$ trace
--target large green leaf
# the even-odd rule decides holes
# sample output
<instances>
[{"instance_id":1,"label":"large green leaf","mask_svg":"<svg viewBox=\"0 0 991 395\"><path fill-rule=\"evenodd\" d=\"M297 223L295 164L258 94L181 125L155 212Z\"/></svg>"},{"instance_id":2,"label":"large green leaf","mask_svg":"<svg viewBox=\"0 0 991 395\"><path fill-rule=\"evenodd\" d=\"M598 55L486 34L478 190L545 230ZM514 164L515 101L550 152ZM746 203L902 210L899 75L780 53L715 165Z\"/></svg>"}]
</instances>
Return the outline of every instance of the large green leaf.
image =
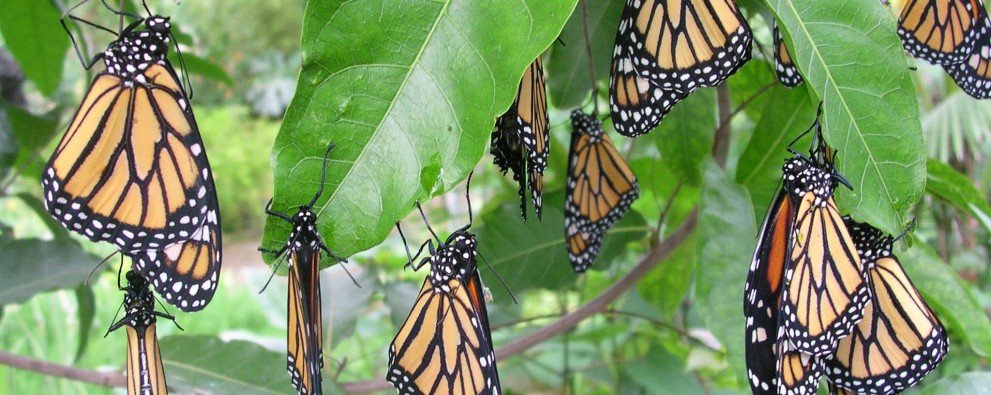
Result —
<instances>
[{"instance_id":1,"label":"large green leaf","mask_svg":"<svg viewBox=\"0 0 991 395\"><path fill-rule=\"evenodd\" d=\"M292 393L290 377L286 370L286 354L272 351L247 341L235 341L225 342L215 336L168 336L161 339L160 346L164 366L170 387L190 392L197 390L207 393L266 394L283 394ZM328 369L323 375L323 387L327 394L343 394L342 390L334 383Z\"/></svg>"},{"instance_id":2,"label":"large green leaf","mask_svg":"<svg viewBox=\"0 0 991 395\"><path fill-rule=\"evenodd\" d=\"M558 190L544 195L543 218L541 222L533 220L523 223L519 215L519 202L515 200L504 203L480 216L477 226L473 228L479 241L479 254L487 260L515 293L532 288L545 288L558 289L574 283L578 279L569 262L565 242L564 213L564 190ZM604 269L627 249L629 243L643 239L648 232L645 220L635 211L630 211L606 233L599 255L590 270ZM495 279L486 277L495 298L509 301L508 296L500 285L492 286ZM484 276L487 269L480 268Z\"/></svg>"},{"instance_id":3,"label":"large green leaf","mask_svg":"<svg viewBox=\"0 0 991 395\"><path fill-rule=\"evenodd\" d=\"M585 42L585 24L581 5L579 5L563 29L560 36L563 43L552 46L546 68L548 91L557 108L570 108L579 106L586 100L592 87L589 70L588 52ZM608 77L618 23L624 6L623 1L586 1L588 12L588 32L591 48L596 79L600 81Z\"/></svg>"},{"instance_id":4,"label":"large green leaf","mask_svg":"<svg viewBox=\"0 0 991 395\"><path fill-rule=\"evenodd\" d=\"M517 2L461 1L418 1L372 0L356 2L309 1L305 14L301 46L302 68L294 98L288 109L272 153L275 181L274 210L284 212L310 201L319 186L323 152L331 141L337 144L327 171L327 184L315 209L320 215L319 227L333 251L345 257L378 244L391 230L396 222L412 210L413 202L447 190L473 170L485 150L496 117L506 110L514 97L524 68L552 43L572 11L577 0L530 0ZM263 244L271 248L284 243L290 227L283 220L269 219Z\"/></svg>"},{"instance_id":5,"label":"large green leaf","mask_svg":"<svg viewBox=\"0 0 991 395\"><path fill-rule=\"evenodd\" d=\"M929 305L950 331L963 337L976 353L985 357L991 355L991 322L975 298L968 290L970 286L962 281L956 273L938 257L934 251L924 243L916 243L916 245L900 256L905 270Z\"/></svg>"},{"instance_id":6,"label":"large green leaf","mask_svg":"<svg viewBox=\"0 0 991 395\"><path fill-rule=\"evenodd\" d=\"M68 37L62 29L58 27L60 13L52 3L27 0L4 1L3 10L0 14L0 30L4 38L4 44L18 62L26 77L30 79L43 94L50 96L54 94L60 83L65 55L70 43Z\"/></svg>"},{"instance_id":7,"label":"large green leaf","mask_svg":"<svg viewBox=\"0 0 991 395\"><path fill-rule=\"evenodd\" d=\"M734 366L735 372L742 385L746 378L744 358L745 321L741 309L745 282L756 237L755 222L749 196L744 188L736 183L710 160L703 167L703 190L699 213L697 252L698 269L696 294L700 314L706 325L726 349L729 366Z\"/></svg>"},{"instance_id":8,"label":"large green leaf","mask_svg":"<svg viewBox=\"0 0 991 395\"><path fill-rule=\"evenodd\" d=\"M649 136L653 141L660 153L662 160L668 163L670 169L679 180L690 185L699 185L701 178L699 166L701 159L708 156L712 148L716 125L715 96L715 89L703 89L691 95L674 107L666 117L666 122L662 122Z\"/></svg>"},{"instance_id":9,"label":"large green leaf","mask_svg":"<svg viewBox=\"0 0 991 395\"><path fill-rule=\"evenodd\" d=\"M68 240L58 240L18 239L0 245L0 265L3 269L3 274L0 278L0 305L22 303L38 293L53 289L72 288L82 283L97 264L101 262L100 258L86 252L75 242Z\"/></svg>"},{"instance_id":10,"label":"large green leaf","mask_svg":"<svg viewBox=\"0 0 991 395\"><path fill-rule=\"evenodd\" d=\"M978 219L986 229L991 230L991 207L969 178L948 165L930 158L927 162L927 192L947 202L960 209L968 212Z\"/></svg>"},{"instance_id":11,"label":"large green leaf","mask_svg":"<svg viewBox=\"0 0 991 395\"><path fill-rule=\"evenodd\" d=\"M945 378L934 383L924 388L921 392L922 395L964 394L985 395L991 393L991 373L984 371L978 372L970 372L964 373L958 376Z\"/></svg>"},{"instance_id":12,"label":"large green leaf","mask_svg":"<svg viewBox=\"0 0 991 395\"><path fill-rule=\"evenodd\" d=\"M913 84L891 14L879 2L856 0L766 0L771 10L778 16L783 33L793 45L795 61L810 88L824 101L825 138L838 152L839 171L852 183L853 192L840 187L841 203L856 218L870 223L891 234L898 234L906 221L905 213L921 197L925 184L925 154L918 106Z\"/></svg>"}]
</instances>

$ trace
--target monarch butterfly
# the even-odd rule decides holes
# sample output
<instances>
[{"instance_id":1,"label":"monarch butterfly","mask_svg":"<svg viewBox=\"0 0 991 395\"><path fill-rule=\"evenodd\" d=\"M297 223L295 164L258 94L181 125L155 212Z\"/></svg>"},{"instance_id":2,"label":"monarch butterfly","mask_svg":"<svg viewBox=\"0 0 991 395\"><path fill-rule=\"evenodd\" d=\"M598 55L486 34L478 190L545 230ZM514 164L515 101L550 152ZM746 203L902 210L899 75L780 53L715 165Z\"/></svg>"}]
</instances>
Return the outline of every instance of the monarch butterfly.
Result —
<instances>
[{"instance_id":1,"label":"monarch butterfly","mask_svg":"<svg viewBox=\"0 0 991 395\"><path fill-rule=\"evenodd\" d=\"M431 255L413 266L413 262L422 250L423 245L415 256L410 256L408 248L409 265L416 269L430 263L430 274L425 280L408 317L392 342L389 351L389 365L387 380L393 384L400 394L477 394L496 395L502 393L498 375L482 284L477 269L477 242L474 234L467 232L472 225L470 199L468 224L452 233L443 243L427 223L427 227L437 242L436 250L431 239L427 241ZM397 221L397 228L402 238L402 231ZM422 209L417 205L425 221Z\"/></svg>"},{"instance_id":2,"label":"monarch butterfly","mask_svg":"<svg viewBox=\"0 0 991 395\"><path fill-rule=\"evenodd\" d=\"M905 49L914 56L934 64L948 65L963 62L974 50L978 43L991 29L991 21L981 0L895 0L895 9L900 11L898 26L898 34Z\"/></svg>"},{"instance_id":3,"label":"monarch butterfly","mask_svg":"<svg viewBox=\"0 0 991 395\"><path fill-rule=\"evenodd\" d=\"M841 218L833 198L836 186L840 181L845 182L837 173L833 164L834 154L823 139L820 120L822 105L810 130L814 129L811 157L786 162L784 169L784 187L796 209L789 261L786 270L781 307L782 327L797 351L824 357L835 349L838 340L847 335L863 316L863 309L870 297L861 259Z\"/></svg>"},{"instance_id":4,"label":"monarch butterfly","mask_svg":"<svg viewBox=\"0 0 991 395\"><path fill-rule=\"evenodd\" d=\"M525 187L528 182L535 213L540 221L542 214L542 180L550 150L550 140L548 132L548 122L545 81L540 56L524 72L516 99L507 112L498 118L491 140L491 151L495 163L504 174L512 168L514 180L518 182L522 216L526 221ZM523 175L525 165L529 182Z\"/></svg>"},{"instance_id":5,"label":"monarch butterfly","mask_svg":"<svg viewBox=\"0 0 991 395\"><path fill-rule=\"evenodd\" d=\"M849 217L843 217L844 221L867 268L873 303L867 305L864 310L864 318L854 329L851 335L840 340L834 356L826 361L828 379L834 384L854 392L877 394L894 394L914 385L938 365L947 354L948 344L946 331L927 305L903 270L897 257L892 254L893 238L870 225L857 222Z\"/></svg>"},{"instance_id":6,"label":"monarch butterfly","mask_svg":"<svg viewBox=\"0 0 991 395\"><path fill-rule=\"evenodd\" d=\"M781 34L776 21L773 23L774 45L774 57L775 71L777 78L782 85L789 88L795 87L799 85L803 82L803 78L795 64L789 52Z\"/></svg>"},{"instance_id":7,"label":"monarch butterfly","mask_svg":"<svg viewBox=\"0 0 991 395\"><path fill-rule=\"evenodd\" d=\"M93 58L87 69L102 59L107 68L97 74L66 132L43 171L42 180L48 211L66 227L96 241L109 241L125 252L160 249L172 243L187 240L199 229L204 217L216 210L215 188L207 159L186 93L166 56L171 34L169 18L155 15L134 22L125 28L104 52Z\"/></svg>"},{"instance_id":8,"label":"monarch butterfly","mask_svg":"<svg viewBox=\"0 0 991 395\"><path fill-rule=\"evenodd\" d=\"M744 312L746 319L746 357L749 381L754 394L787 394L814 393L822 373L821 358L796 351L783 332L779 331L782 289L791 250L791 236L794 232L795 206L784 187L778 192L765 217L758 235L758 242L747 278L744 297ZM788 163L801 162L804 158L791 158Z\"/></svg>"},{"instance_id":9,"label":"monarch butterfly","mask_svg":"<svg viewBox=\"0 0 991 395\"><path fill-rule=\"evenodd\" d=\"M583 272L590 266L597 256L603 237L610 227L624 215L639 195L636 177L610 139L602 130L602 122L575 109L571 115L573 130L570 151L565 208L565 233L570 262L576 272Z\"/></svg>"},{"instance_id":10,"label":"monarch butterfly","mask_svg":"<svg viewBox=\"0 0 991 395\"><path fill-rule=\"evenodd\" d=\"M185 91L167 57L171 31L169 18L155 15L135 21L124 29L105 51L92 59L87 68L102 59L107 68L97 74L66 132L43 171L42 180L47 210L67 228L96 241L112 241L123 253L139 258L136 266L170 302L186 312L200 310L208 304L216 288L221 266L221 245L219 209L212 174Z\"/></svg>"},{"instance_id":11,"label":"monarch butterfly","mask_svg":"<svg viewBox=\"0 0 991 395\"><path fill-rule=\"evenodd\" d=\"M266 207L266 214L282 219L290 223L292 227L288 240L282 248L274 251L261 249L265 253L274 253L276 260L288 252L287 258L289 283L288 296L288 322L287 327L288 347L287 366L292 384L299 394L322 394L322 372L323 367L322 338L322 310L320 276L319 277L321 252L340 262L347 261L332 253L321 238L316 224L317 216L312 210L323 191L329 154L335 145L330 143L324 155L320 188L308 204L299 207L295 215L291 217L271 210L271 199Z\"/></svg>"},{"instance_id":12,"label":"monarch butterfly","mask_svg":"<svg viewBox=\"0 0 991 395\"><path fill-rule=\"evenodd\" d=\"M991 98L991 44L984 43L975 48L974 52L962 63L951 65L944 65L943 67L961 89L973 97L979 99L986 99Z\"/></svg>"},{"instance_id":13,"label":"monarch butterfly","mask_svg":"<svg viewBox=\"0 0 991 395\"><path fill-rule=\"evenodd\" d=\"M128 343L127 350L127 387L129 395L140 394L160 395L168 393L167 389L166 380L156 333L156 322L158 317L176 321L173 316L155 310L155 298L149 288L148 282L137 272L133 270L127 272L126 277L128 285L121 289L125 292L124 307L127 314L108 328L108 334L126 325Z\"/></svg>"},{"instance_id":14,"label":"monarch butterfly","mask_svg":"<svg viewBox=\"0 0 991 395\"><path fill-rule=\"evenodd\" d=\"M610 98L614 123L621 134L631 137L648 132L657 125L674 104L698 88L717 85L736 72L751 56L752 34L734 0L628 0L620 20L615 43L610 84Z\"/></svg>"}]
</instances>

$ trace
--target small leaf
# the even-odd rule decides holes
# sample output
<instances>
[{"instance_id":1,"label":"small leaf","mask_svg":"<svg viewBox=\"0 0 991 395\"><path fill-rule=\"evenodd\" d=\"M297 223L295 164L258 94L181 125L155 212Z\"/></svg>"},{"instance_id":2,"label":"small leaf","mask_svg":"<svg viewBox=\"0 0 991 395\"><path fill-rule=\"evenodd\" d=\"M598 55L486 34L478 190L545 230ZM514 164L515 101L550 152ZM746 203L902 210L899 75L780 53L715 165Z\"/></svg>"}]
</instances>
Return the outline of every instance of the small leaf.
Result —
<instances>
[{"instance_id":1,"label":"small leaf","mask_svg":"<svg viewBox=\"0 0 991 395\"><path fill-rule=\"evenodd\" d=\"M901 263L909 277L938 317L950 331L964 338L975 353L985 357L991 356L991 321L969 290L971 286L962 281L956 273L938 257L930 247L923 243L915 243L914 247L899 255Z\"/></svg>"},{"instance_id":2,"label":"small leaf","mask_svg":"<svg viewBox=\"0 0 991 395\"><path fill-rule=\"evenodd\" d=\"M857 0L768 0L768 4L793 44L793 58L810 88L824 101L824 137L838 153L838 170L853 185L853 192L840 187L840 204L859 220L868 222L891 234L899 233L906 222L906 213L921 197L925 184L925 152L918 105L912 80L895 24L886 8L877 2Z\"/></svg>"},{"instance_id":3,"label":"small leaf","mask_svg":"<svg viewBox=\"0 0 991 395\"><path fill-rule=\"evenodd\" d=\"M565 242L564 215L564 190L559 190L544 194L543 217L542 222L531 220L525 223L520 218L518 201L512 200L504 203L480 216L474 229L479 245L479 252L504 279L514 293L533 288L560 289L574 283L579 277L573 270L568 258ZM645 220L636 211L630 211L608 231L592 270L603 270L627 249L628 244L644 238L648 231ZM509 296L501 286L490 287L496 299L509 300ZM485 277L484 263L479 262L480 270Z\"/></svg>"},{"instance_id":4,"label":"small leaf","mask_svg":"<svg viewBox=\"0 0 991 395\"><path fill-rule=\"evenodd\" d=\"M983 371L961 373L959 376L944 378L923 388L920 394L925 395L959 394L980 395L987 395L991 394L991 373Z\"/></svg>"},{"instance_id":5,"label":"small leaf","mask_svg":"<svg viewBox=\"0 0 991 395\"><path fill-rule=\"evenodd\" d=\"M691 235L682 242L671 254L668 259L660 264L660 269L651 271L638 283L637 287L644 300L659 310L664 319L671 319L681 305L691 285L691 280L695 272L697 263L696 258L696 247L695 236Z\"/></svg>"},{"instance_id":6,"label":"small leaf","mask_svg":"<svg viewBox=\"0 0 991 395\"><path fill-rule=\"evenodd\" d=\"M68 242L72 239L68 231L56 220L51 216L45 207L43 202L36 196L28 192L19 192L16 196L22 200L31 210L35 212L40 219L44 222L46 226L52 233L55 240L64 241Z\"/></svg>"},{"instance_id":7,"label":"small leaf","mask_svg":"<svg viewBox=\"0 0 991 395\"><path fill-rule=\"evenodd\" d=\"M484 153L496 117L507 109L515 95L524 68L554 41L578 0L526 0L517 2L463 1L417 1L378 0L359 2L308 1L304 18L301 49L302 68L293 101L287 111L272 153L275 181L274 211L283 212L311 200L319 185L323 153L331 141L338 145L331 155L326 186L316 208L320 230L332 250L345 257L379 244L392 230L394 222L412 211L413 203L448 190L471 171ZM283 221L268 219L263 245L269 247L284 244L290 226Z\"/></svg>"},{"instance_id":8,"label":"small leaf","mask_svg":"<svg viewBox=\"0 0 991 395\"><path fill-rule=\"evenodd\" d=\"M968 177L958 172L950 166L934 159L929 159L927 163L927 192L962 210L969 212L977 218L986 229L991 230L991 207L980 192L976 188Z\"/></svg>"},{"instance_id":9,"label":"small leaf","mask_svg":"<svg viewBox=\"0 0 991 395\"><path fill-rule=\"evenodd\" d=\"M211 61L188 52L183 52L182 57L185 67L185 71L191 74L198 75L207 79L222 83L229 87L233 86L234 82L226 71L219 65ZM171 62L177 67L180 65L179 60L174 51L169 53Z\"/></svg>"},{"instance_id":10,"label":"small leaf","mask_svg":"<svg viewBox=\"0 0 991 395\"><path fill-rule=\"evenodd\" d=\"M3 35L4 44L18 62L26 77L35 83L36 87L47 96L53 96L60 85L65 55L70 43L68 36L58 25L60 13L52 3L24 0L4 1L4 9L0 16L0 31Z\"/></svg>"},{"instance_id":11,"label":"small leaf","mask_svg":"<svg viewBox=\"0 0 991 395\"><path fill-rule=\"evenodd\" d=\"M46 114L39 116L19 108L8 106L8 118L15 137L20 147L18 162L22 163L33 160L39 159L39 151L46 146L59 131L58 127L59 109L53 110ZM43 160L48 160L46 155Z\"/></svg>"},{"instance_id":12,"label":"small leaf","mask_svg":"<svg viewBox=\"0 0 991 395\"><path fill-rule=\"evenodd\" d=\"M84 285L79 285L75 290L78 308L77 309L79 322L80 324L78 346L74 360L73 358L74 363L78 363L80 359L84 354L88 344L89 334L93 326L95 311L95 297L92 288Z\"/></svg>"},{"instance_id":13,"label":"small leaf","mask_svg":"<svg viewBox=\"0 0 991 395\"><path fill-rule=\"evenodd\" d=\"M26 239L18 239L0 245L0 256L2 260L3 274L0 278L0 305L23 303L38 293L54 289L72 288L82 283L93 269L102 259L84 251L78 244L73 241Z\"/></svg>"},{"instance_id":14,"label":"small leaf","mask_svg":"<svg viewBox=\"0 0 991 395\"><path fill-rule=\"evenodd\" d=\"M269 350L251 342L243 341L235 341L225 342L217 337L180 335L163 337L160 342L161 353L169 386L188 392L196 392L250 394L284 394L292 391L289 375L286 370L286 354ZM326 371L323 375L323 384L325 392L331 394L339 394L344 393L333 381L330 375Z\"/></svg>"},{"instance_id":15,"label":"small leaf","mask_svg":"<svg viewBox=\"0 0 991 395\"><path fill-rule=\"evenodd\" d=\"M579 5L561 32L560 39L563 43L558 43L551 46L549 58L545 69L549 94L557 108L570 108L578 106L587 99L592 87L590 80L588 54L586 47L584 17L581 4ZM624 5L623 1L595 1L586 3L588 10L588 32L597 80L603 80L608 78L617 28Z\"/></svg>"},{"instance_id":16,"label":"small leaf","mask_svg":"<svg viewBox=\"0 0 991 395\"><path fill-rule=\"evenodd\" d=\"M674 394L699 394L707 392L692 375L687 374L684 362L674 355L659 347L654 346L643 359L623 364L624 374L640 386L641 393L661 395Z\"/></svg>"},{"instance_id":17,"label":"small leaf","mask_svg":"<svg viewBox=\"0 0 991 395\"><path fill-rule=\"evenodd\" d=\"M662 161L667 162L669 168L679 180L690 185L699 185L701 178L699 166L701 159L710 154L716 127L715 94L715 89L703 89L689 96L672 109L663 122L649 135L660 152Z\"/></svg>"},{"instance_id":18,"label":"small leaf","mask_svg":"<svg viewBox=\"0 0 991 395\"><path fill-rule=\"evenodd\" d=\"M749 196L743 187L734 182L709 159L703 166L703 188L698 220L697 248L698 274L696 278L696 297L699 302L699 312L707 326L726 349L729 366L733 366L740 383L744 383L746 378L744 356L745 323L741 309L745 282L756 239L755 222Z\"/></svg>"},{"instance_id":19,"label":"small leaf","mask_svg":"<svg viewBox=\"0 0 991 395\"><path fill-rule=\"evenodd\" d=\"M776 95L780 89L785 89L778 82L773 70L773 65L762 59L751 59L736 72L728 81L730 94L733 102L738 105L745 105L743 110L749 118L756 120L763 116L766 102ZM776 109L781 110L788 107ZM804 92L804 89L797 89Z\"/></svg>"}]
</instances>

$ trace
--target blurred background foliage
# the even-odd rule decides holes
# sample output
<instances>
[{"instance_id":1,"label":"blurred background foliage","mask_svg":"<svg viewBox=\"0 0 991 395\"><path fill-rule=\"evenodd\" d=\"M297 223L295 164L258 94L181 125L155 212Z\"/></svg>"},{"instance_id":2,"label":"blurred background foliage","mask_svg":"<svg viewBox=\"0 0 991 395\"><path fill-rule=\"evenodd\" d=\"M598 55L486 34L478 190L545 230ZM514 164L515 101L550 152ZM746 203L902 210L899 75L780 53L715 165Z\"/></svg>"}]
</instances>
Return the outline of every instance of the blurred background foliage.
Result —
<instances>
[{"instance_id":1,"label":"blurred background foliage","mask_svg":"<svg viewBox=\"0 0 991 395\"><path fill-rule=\"evenodd\" d=\"M751 152L766 148L767 134L794 135L807 127L815 108L804 88L789 91L775 85L769 60L770 32L760 16L768 13L762 2L742 1L758 40L753 60L728 82L733 106L747 104L732 121L726 170L711 164L710 151L716 126L715 90L700 91L679 105L659 129L637 140L613 137L640 179L641 196L631 211L611 232L599 260L587 275L573 276L561 243L562 201L572 109L595 100L604 108L608 58L623 1L589 0L590 23L600 97L589 98L580 11L570 18L560 36L565 45L553 44L546 54L553 150L546 178L544 222L520 222L515 184L498 172L486 154L476 167L471 194L481 251L514 291L521 303L512 305L504 287L492 276L485 277L495 299L488 305L496 347L517 340L593 299L627 273L648 249L651 238L666 236L702 204L699 229L616 303L576 327L517 356L498 361L504 388L511 394L727 394L747 391L738 357L742 343L741 293L759 221L773 192ZM180 393L291 393L285 368L286 284L280 275L259 295L271 272L257 253L265 220L262 208L274 191L269 153L296 88L305 0L149 1L154 11L172 16L194 90L192 102L216 178L223 215L225 254L221 289L207 310L194 315L169 308L185 331L163 320L158 324L170 384ZM57 19L65 5L25 0L13 0L0 16L0 350L87 369L121 372L124 364L124 333L103 334L118 315L122 294L116 287L119 258L113 258L86 281L91 269L114 249L82 240L51 221L41 204L39 174L94 73L82 69ZM898 248L908 271L950 331L952 346L946 361L912 393L943 394L988 387L991 346L991 273L988 266L991 178L989 104L962 94L941 70L916 61L915 84L929 157L926 194L912 212L920 220L912 245ZM403 270L406 254L394 233L377 247L351 257L347 268L362 286L358 290L340 265L323 270L327 386L384 378L387 345L406 315L425 273ZM0 393L104 394L124 392L0 366ZM466 223L464 185L424 204L433 227L443 234ZM112 37L98 31L72 28L89 54L98 52ZM111 27L117 24L98 3L76 9L79 16ZM428 237L418 214L402 221L411 243ZM785 121L797 113L804 121Z\"/></svg>"}]
</instances>

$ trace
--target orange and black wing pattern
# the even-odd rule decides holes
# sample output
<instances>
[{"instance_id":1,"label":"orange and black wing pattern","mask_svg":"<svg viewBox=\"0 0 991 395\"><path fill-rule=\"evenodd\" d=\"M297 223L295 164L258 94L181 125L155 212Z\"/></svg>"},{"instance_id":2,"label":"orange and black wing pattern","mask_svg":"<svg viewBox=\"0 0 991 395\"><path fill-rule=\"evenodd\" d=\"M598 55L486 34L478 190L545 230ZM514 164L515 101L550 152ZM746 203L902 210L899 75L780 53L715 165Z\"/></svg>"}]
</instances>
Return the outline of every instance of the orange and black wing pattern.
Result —
<instances>
[{"instance_id":1,"label":"orange and black wing pattern","mask_svg":"<svg viewBox=\"0 0 991 395\"><path fill-rule=\"evenodd\" d=\"M789 51L781 34L776 21L773 26L774 61L775 71L778 81L786 87L790 88L798 86L804 81Z\"/></svg>"},{"instance_id":2,"label":"orange and black wing pattern","mask_svg":"<svg viewBox=\"0 0 991 395\"><path fill-rule=\"evenodd\" d=\"M573 128L566 190L565 213L565 238L570 262L576 272L583 272L594 262L605 234L629 209L631 204L639 195L638 185L634 174L609 137L603 132L601 122L577 110L571 114Z\"/></svg>"},{"instance_id":3,"label":"orange and black wing pattern","mask_svg":"<svg viewBox=\"0 0 991 395\"><path fill-rule=\"evenodd\" d=\"M49 212L67 228L93 240L111 242L126 254L155 249L186 240L200 228L206 211L215 211L217 206L210 168L190 104L175 71L166 58L170 34L168 18L154 16L143 20L144 30L136 31L139 23L131 24L101 55L107 68L96 76L64 135L43 171L44 201Z\"/></svg>"},{"instance_id":4,"label":"orange and black wing pattern","mask_svg":"<svg viewBox=\"0 0 991 395\"><path fill-rule=\"evenodd\" d=\"M806 395L815 394L824 371L824 366L822 358L796 350L790 341L782 331L778 336L777 344L775 345L776 363L776 391L755 390L753 394Z\"/></svg>"},{"instance_id":5,"label":"orange and black wing pattern","mask_svg":"<svg viewBox=\"0 0 991 395\"><path fill-rule=\"evenodd\" d=\"M629 137L633 137L648 133L656 127L670 111L675 104L688 95L674 90L661 88L657 83L638 74L632 59L625 48L617 44L612 62L609 85L611 117L616 131L622 135Z\"/></svg>"},{"instance_id":6,"label":"orange and black wing pattern","mask_svg":"<svg viewBox=\"0 0 991 395\"><path fill-rule=\"evenodd\" d=\"M862 262L836 206L833 196L839 177L831 162L832 156L821 135L821 126L817 115L814 138L821 146L811 157L787 162L783 169L785 189L796 208L795 226L790 260L786 275L782 304L782 326L796 350L818 356L828 355L835 349L839 339L848 335L863 316L863 309L870 297Z\"/></svg>"},{"instance_id":7,"label":"orange and black wing pattern","mask_svg":"<svg viewBox=\"0 0 991 395\"><path fill-rule=\"evenodd\" d=\"M126 276L128 281L124 304L126 315L109 328L108 333L126 325L127 339L126 370L127 378L127 390L129 395L164 395L168 393L165 374L156 333L156 327L157 317L175 320L172 316L155 311L155 300L147 282L141 275L134 271L129 271Z\"/></svg>"},{"instance_id":8,"label":"orange and black wing pattern","mask_svg":"<svg viewBox=\"0 0 991 395\"><path fill-rule=\"evenodd\" d=\"M430 271L408 317L390 346L387 380L394 385L400 394L408 395L431 394L470 395L502 395L482 287L477 270L477 244L473 235L463 229L454 233L438 247L434 255L426 259L431 265Z\"/></svg>"},{"instance_id":9,"label":"orange and black wing pattern","mask_svg":"<svg viewBox=\"0 0 991 395\"><path fill-rule=\"evenodd\" d=\"M981 0L893 0L895 10L899 10L898 33L906 50L915 57L935 64L950 65L962 62L978 48L978 43L983 40L991 29L991 21Z\"/></svg>"},{"instance_id":10,"label":"orange and black wing pattern","mask_svg":"<svg viewBox=\"0 0 991 395\"><path fill-rule=\"evenodd\" d=\"M848 217L844 217L861 257L867 266L871 291L873 296L872 301L864 310L864 318L854 329L851 335L841 340L833 358L826 361L828 378L834 385L856 393L894 394L914 385L937 366L944 358L948 349L947 333L938 319L932 312L902 268L898 259L892 252L894 239L868 224L859 223Z\"/></svg>"},{"instance_id":11,"label":"orange and black wing pattern","mask_svg":"<svg viewBox=\"0 0 991 395\"><path fill-rule=\"evenodd\" d=\"M539 221L542 215L543 174L546 168L550 150L550 141L548 125L546 87L541 60L538 56L526 70L521 80L517 97L507 112L497 119L491 142L491 151L495 163L503 173L512 170L514 180L518 182L522 216L526 221L526 204L525 191L528 184L534 209Z\"/></svg>"},{"instance_id":12,"label":"orange and black wing pattern","mask_svg":"<svg viewBox=\"0 0 991 395\"><path fill-rule=\"evenodd\" d=\"M943 66L946 71L960 88L971 96L978 99L986 99L991 98L991 43L982 43L974 49L974 52L967 57L964 61L958 64L948 65Z\"/></svg>"},{"instance_id":13,"label":"orange and black wing pattern","mask_svg":"<svg viewBox=\"0 0 991 395\"><path fill-rule=\"evenodd\" d=\"M289 238L298 242L298 246L289 250L288 260L289 264L288 323L287 330L288 346L287 367L291 377L291 383L300 394L322 394L322 370L323 366L322 345L322 322L319 268L320 249L315 241L306 239L303 233Z\"/></svg>"}]
</instances>

